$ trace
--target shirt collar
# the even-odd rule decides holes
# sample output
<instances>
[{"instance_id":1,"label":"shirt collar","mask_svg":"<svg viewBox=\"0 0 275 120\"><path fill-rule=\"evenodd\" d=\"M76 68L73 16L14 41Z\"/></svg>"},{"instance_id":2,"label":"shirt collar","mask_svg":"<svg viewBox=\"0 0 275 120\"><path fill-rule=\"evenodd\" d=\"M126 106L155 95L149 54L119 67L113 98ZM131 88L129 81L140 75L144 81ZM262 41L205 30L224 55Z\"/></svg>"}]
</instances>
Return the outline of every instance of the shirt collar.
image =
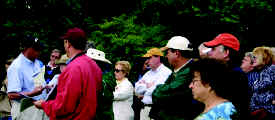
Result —
<instances>
[{"instance_id":1,"label":"shirt collar","mask_svg":"<svg viewBox=\"0 0 275 120\"><path fill-rule=\"evenodd\" d=\"M24 55L22 52L19 56L25 61L28 63L33 64L35 62L33 61L32 61L25 56Z\"/></svg>"},{"instance_id":2,"label":"shirt collar","mask_svg":"<svg viewBox=\"0 0 275 120\"><path fill-rule=\"evenodd\" d=\"M191 59L187 61L187 62L177 69L174 70L175 73L177 73L180 69L184 67L193 60L192 57Z\"/></svg>"},{"instance_id":3,"label":"shirt collar","mask_svg":"<svg viewBox=\"0 0 275 120\"><path fill-rule=\"evenodd\" d=\"M47 65L48 66L52 69L57 68L57 66L53 67L50 63L49 61Z\"/></svg>"},{"instance_id":4,"label":"shirt collar","mask_svg":"<svg viewBox=\"0 0 275 120\"><path fill-rule=\"evenodd\" d=\"M117 85L121 84L121 83L127 79L126 77L124 78L120 81L116 80Z\"/></svg>"},{"instance_id":5,"label":"shirt collar","mask_svg":"<svg viewBox=\"0 0 275 120\"><path fill-rule=\"evenodd\" d=\"M155 72L161 71L160 70L163 65L164 64L160 64L155 71L153 71L151 68L151 71Z\"/></svg>"}]
</instances>

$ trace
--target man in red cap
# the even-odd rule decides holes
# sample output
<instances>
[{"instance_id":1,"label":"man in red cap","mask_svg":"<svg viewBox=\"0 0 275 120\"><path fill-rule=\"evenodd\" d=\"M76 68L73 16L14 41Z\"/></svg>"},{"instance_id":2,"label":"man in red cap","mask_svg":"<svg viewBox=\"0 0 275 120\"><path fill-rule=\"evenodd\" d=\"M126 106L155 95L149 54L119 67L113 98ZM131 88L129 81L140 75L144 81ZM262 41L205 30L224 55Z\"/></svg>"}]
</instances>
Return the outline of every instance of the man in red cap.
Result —
<instances>
[{"instance_id":1,"label":"man in red cap","mask_svg":"<svg viewBox=\"0 0 275 120\"><path fill-rule=\"evenodd\" d=\"M227 33L221 33L211 41L205 42L204 45L205 46L213 49L207 53L207 56L211 58L227 61L229 61L233 55L239 51L240 45L239 41L234 35Z\"/></svg>"},{"instance_id":2,"label":"man in red cap","mask_svg":"<svg viewBox=\"0 0 275 120\"><path fill-rule=\"evenodd\" d=\"M84 31L78 28L73 28L68 30L68 31L62 38L64 41L64 47L67 55L70 59L69 62L64 70L60 75L58 79L57 94L54 100L49 100L47 101L41 100L34 102L35 106L44 110L46 114L50 117L50 120L62 119L63 120L90 120L94 119L96 111L97 101L97 96L98 92L101 88L102 73L100 68L98 66L95 61L88 57L84 52L86 45L87 40Z\"/></svg>"},{"instance_id":3,"label":"man in red cap","mask_svg":"<svg viewBox=\"0 0 275 120\"><path fill-rule=\"evenodd\" d=\"M228 96L229 98L233 103L237 109L242 118L247 118L248 113L247 108L248 110L248 82L247 78L244 74L240 72L240 68L241 58L239 55L240 44L238 39L233 35L229 33L221 33L212 40L207 42L202 43L204 46L210 48L210 49L207 53L207 57L215 59L221 60L227 63L228 65L234 72L228 76L232 76L232 83L239 83L237 84L228 85L226 86L232 87L231 96ZM243 96L240 99L239 96Z\"/></svg>"}]
</instances>

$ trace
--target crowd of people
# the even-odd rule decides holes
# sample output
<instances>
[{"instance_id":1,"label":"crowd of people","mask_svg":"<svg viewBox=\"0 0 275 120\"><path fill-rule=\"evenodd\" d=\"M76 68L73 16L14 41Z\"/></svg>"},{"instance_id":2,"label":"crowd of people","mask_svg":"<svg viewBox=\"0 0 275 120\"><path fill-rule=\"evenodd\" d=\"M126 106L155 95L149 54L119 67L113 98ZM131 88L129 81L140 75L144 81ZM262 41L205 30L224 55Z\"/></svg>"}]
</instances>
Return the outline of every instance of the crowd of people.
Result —
<instances>
[{"instance_id":1,"label":"crowd of people","mask_svg":"<svg viewBox=\"0 0 275 120\"><path fill-rule=\"evenodd\" d=\"M105 58L105 52L92 48L86 48L87 41L86 34L81 28L70 28L61 38L64 43L64 48L66 53L62 55L61 50L57 49L52 50L50 56L50 60L45 66L38 58L40 52L43 48L38 38L26 37L23 45L24 49L15 59L10 59L6 61L6 78L1 81L0 114L0 120L55 120L59 119L74 120L184 120L233 120L237 119L266 120L270 120L275 119L275 62L274 47L270 47L260 46L253 49L253 51L247 51L243 56L240 52L240 43L237 37L229 33L222 33L218 35L212 40L201 43L198 48L199 53L197 59L194 55L194 49L190 42L186 37L180 36L173 36L164 47L160 48L153 47L146 52L142 57L140 74L133 81L129 78L132 66L129 61L120 60L115 62L114 67L111 62ZM166 58L168 63L163 62Z\"/></svg>"}]
</instances>

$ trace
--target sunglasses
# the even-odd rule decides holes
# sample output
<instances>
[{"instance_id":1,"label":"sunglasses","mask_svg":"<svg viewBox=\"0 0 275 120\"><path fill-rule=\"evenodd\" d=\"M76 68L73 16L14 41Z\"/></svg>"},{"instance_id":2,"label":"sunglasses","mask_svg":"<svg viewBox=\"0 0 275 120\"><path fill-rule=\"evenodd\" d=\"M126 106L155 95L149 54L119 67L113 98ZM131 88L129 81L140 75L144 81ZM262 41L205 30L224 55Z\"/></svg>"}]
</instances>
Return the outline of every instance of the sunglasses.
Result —
<instances>
[{"instance_id":1,"label":"sunglasses","mask_svg":"<svg viewBox=\"0 0 275 120\"><path fill-rule=\"evenodd\" d=\"M58 56L51 55L52 58L54 58L58 59L60 57Z\"/></svg>"},{"instance_id":2,"label":"sunglasses","mask_svg":"<svg viewBox=\"0 0 275 120\"><path fill-rule=\"evenodd\" d=\"M116 71L117 73L122 71L123 72L125 70L114 69L115 73Z\"/></svg>"}]
</instances>

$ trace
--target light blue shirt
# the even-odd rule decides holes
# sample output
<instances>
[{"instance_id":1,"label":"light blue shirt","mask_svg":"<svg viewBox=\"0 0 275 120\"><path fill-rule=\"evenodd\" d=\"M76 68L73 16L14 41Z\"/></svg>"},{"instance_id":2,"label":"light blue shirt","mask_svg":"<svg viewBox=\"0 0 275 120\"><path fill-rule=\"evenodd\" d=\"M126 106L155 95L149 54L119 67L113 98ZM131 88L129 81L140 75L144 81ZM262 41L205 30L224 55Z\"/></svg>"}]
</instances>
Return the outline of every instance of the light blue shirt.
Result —
<instances>
[{"instance_id":1,"label":"light blue shirt","mask_svg":"<svg viewBox=\"0 0 275 120\"><path fill-rule=\"evenodd\" d=\"M22 53L12 62L12 63L8 69L7 73L8 81L8 88L7 92L31 92L35 87L33 78L41 71L43 67L43 63L40 61L36 59L35 60L34 62L25 57ZM46 96L46 93L44 91L42 94L34 97L34 99L38 100L41 99Z\"/></svg>"},{"instance_id":2,"label":"light blue shirt","mask_svg":"<svg viewBox=\"0 0 275 120\"><path fill-rule=\"evenodd\" d=\"M199 115L199 116L194 119L196 120L231 120L231 117L230 116L235 112L236 112L234 105L230 102L223 102L225 103L218 104L218 105L214 107L206 113L203 113Z\"/></svg>"}]
</instances>

